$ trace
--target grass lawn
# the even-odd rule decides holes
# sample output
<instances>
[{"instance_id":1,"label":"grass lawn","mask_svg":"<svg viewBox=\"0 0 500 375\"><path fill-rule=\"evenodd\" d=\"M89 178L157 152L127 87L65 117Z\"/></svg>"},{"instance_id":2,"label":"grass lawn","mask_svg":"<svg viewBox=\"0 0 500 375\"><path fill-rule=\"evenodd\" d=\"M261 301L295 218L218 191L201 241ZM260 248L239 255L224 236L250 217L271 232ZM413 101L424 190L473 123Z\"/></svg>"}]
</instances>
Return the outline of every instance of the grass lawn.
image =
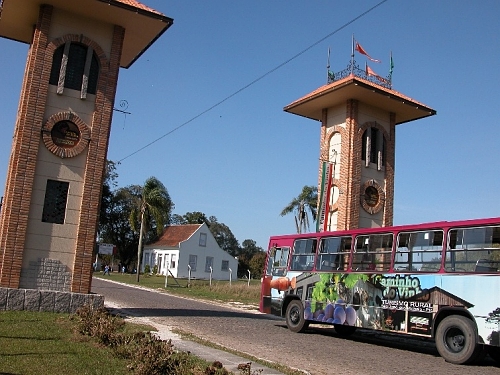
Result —
<instances>
[{"instance_id":1,"label":"grass lawn","mask_svg":"<svg viewBox=\"0 0 500 375\"><path fill-rule=\"evenodd\" d=\"M66 375L81 374L135 374L128 367L129 361L119 357L111 348L100 343L95 338L78 333L76 315L22 311L0 311L0 374L51 374L62 373ZM230 302L235 301L247 304L258 304L260 292L260 281L251 280L250 284L242 281L233 281L231 285L226 281L214 281L209 286L209 281L191 280L191 286L187 288L187 280L179 280L180 287L172 279L168 280L167 288L165 288L165 277L141 275L139 285L164 290L170 293L200 298ZM223 374L225 370L208 370L209 363L195 356L179 353L188 369L180 375L189 375ZM95 274L94 276L136 285L136 275L113 273L109 276ZM123 332L129 334L154 330L154 327L127 323L123 327ZM276 366L286 374L295 375L299 373L282 366ZM257 358L252 358L251 361L260 362Z\"/></svg>"},{"instance_id":2,"label":"grass lawn","mask_svg":"<svg viewBox=\"0 0 500 375\"><path fill-rule=\"evenodd\" d=\"M21 311L1 311L0 316L0 372L10 374L123 374L128 372L126 361L114 357L110 349L99 345L88 337L82 336L73 330L74 324L70 319L68 314L61 314Z\"/></svg>"},{"instance_id":3,"label":"grass lawn","mask_svg":"<svg viewBox=\"0 0 500 375\"><path fill-rule=\"evenodd\" d=\"M133 361L119 356L116 352L93 337L81 334L78 330L78 319L76 315L22 311L0 311L0 374L24 374L28 375L61 374L70 375L89 374L151 374L148 366L129 368ZM175 364L175 375L222 375L232 374L223 369L214 368L210 363L187 353L165 352L160 352L157 345L152 345L149 350L145 350L137 360L142 364L152 363L149 361L160 360L152 365L156 370L155 374L171 374L155 367L167 359L170 364ZM127 323L117 328L108 327L114 332L133 337L134 333L152 331L154 327L137 324ZM90 324L95 327L96 318L91 317ZM118 350L122 355L124 350ZM125 346L134 344L130 343Z\"/></svg>"},{"instance_id":4,"label":"grass lawn","mask_svg":"<svg viewBox=\"0 0 500 375\"><path fill-rule=\"evenodd\" d=\"M212 286L209 280L191 279L189 288L188 286L189 282L187 279L174 279L168 276L167 283L165 281L165 276L153 275L140 275L139 283L136 282L136 274L123 274L115 272L104 276L102 272L95 272L93 277L112 280L129 284L155 289L182 296L225 302L237 302L258 307L260 298L261 280L250 280L250 284L247 280L233 280L231 284L227 281L212 280Z\"/></svg>"}]
</instances>

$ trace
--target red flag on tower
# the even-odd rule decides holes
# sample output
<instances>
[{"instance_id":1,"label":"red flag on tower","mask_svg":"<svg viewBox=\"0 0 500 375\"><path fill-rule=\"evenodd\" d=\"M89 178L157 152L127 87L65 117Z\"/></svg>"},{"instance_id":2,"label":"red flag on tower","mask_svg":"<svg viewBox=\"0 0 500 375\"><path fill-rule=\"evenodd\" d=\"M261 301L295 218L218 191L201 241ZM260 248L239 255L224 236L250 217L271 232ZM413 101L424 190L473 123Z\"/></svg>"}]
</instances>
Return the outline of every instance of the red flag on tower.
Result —
<instances>
[{"instance_id":1,"label":"red flag on tower","mask_svg":"<svg viewBox=\"0 0 500 375\"><path fill-rule=\"evenodd\" d=\"M369 56L369 54L364 50L360 44L356 41L355 50L364 55L370 60L373 62L381 63L380 62L382 61L373 58Z\"/></svg>"},{"instance_id":2,"label":"red flag on tower","mask_svg":"<svg viewBox=\"0 0 500 375\"><path fill-rule=\"evenodd\" d=\"M372 76L374 77L381 82L386 83L388 83L388 80L382 77L376 73L365 63L365 72L367 76Z\"/></svg>"}]
</instances>

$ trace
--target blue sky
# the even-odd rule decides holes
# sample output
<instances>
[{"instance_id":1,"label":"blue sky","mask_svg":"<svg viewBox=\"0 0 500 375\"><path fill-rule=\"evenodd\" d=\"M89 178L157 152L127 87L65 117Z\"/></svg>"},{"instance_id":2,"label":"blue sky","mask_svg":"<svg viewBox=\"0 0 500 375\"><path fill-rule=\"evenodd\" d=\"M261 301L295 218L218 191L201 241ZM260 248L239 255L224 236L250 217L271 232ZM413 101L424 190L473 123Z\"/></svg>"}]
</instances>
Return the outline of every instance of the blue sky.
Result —
<instances>
[{"instance_id":1,"label":"blue sky","mask_svg":"<svg viewBox=\"0 0 500 375\"><path fill-rule=\"evenodd\" d=\"M327 49L331 48L331 71L340 71L349 64L352 34L372 57L382 60L382 64L370 63L371 68L384 77L388 72L390 51L394 59L393 88L398 91L437 110L436 116L397 126L394 224L500 216L499 104L500 78L500 3L496 0L469 1L453 0L387 1L346 27L341 28L380 1L316 1L142 0L145 4L174 19L174 25L131 67L120 71L115 108L121 100L127 100L129 115L114 112L108 159L118 162L119 186L143 183L150 175L159 178L166 186L176 206L174 213L200 211L228 225L238 240L252 239L265 249L270 235L294 232L293 215L282 217L278 214L304 186L316 184L319 154L319 122L283 112L283 107L326 83ZM0 140L0 186L3 191L28 45L0 38L0 107L3 136ZM330 34L333 34L271 73L266 74ZM134 155L130 154L177 128L172 133ZM212 107L264 75L266 76L208 111ZM365 59L359 53L355 60L363 67Z\"/></svg>"}]
</instances>

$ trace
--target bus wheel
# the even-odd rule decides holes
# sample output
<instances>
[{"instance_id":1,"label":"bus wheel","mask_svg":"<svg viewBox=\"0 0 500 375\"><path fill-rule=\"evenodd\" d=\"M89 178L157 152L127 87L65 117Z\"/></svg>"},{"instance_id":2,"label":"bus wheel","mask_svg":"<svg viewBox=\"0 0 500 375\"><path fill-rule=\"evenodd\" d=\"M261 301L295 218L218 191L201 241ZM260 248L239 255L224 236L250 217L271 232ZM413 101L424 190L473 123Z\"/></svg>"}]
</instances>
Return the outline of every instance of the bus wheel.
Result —
<instances>
[{"instance_id":1,"label":"bus wheel","mask_svg":"<svg viewBox=\"0 0 500 375\"><path fill-rule=\"evenodd\" d=\"M303 306L301 301L297 300L292 300L289 304L286 311L286 320L287 326L291 331L296 332L302 332L306 329L308 325L304 317L304 311Z\"/></svg>"},{"instance_id":2,"label":"bus wheel","mask_svg":"<svg viewBox=\"0 0 500 375\"><path fill-rule=\"evenodd\" d=\"M352 326L336 324L335 323L334 328L336 332L339 336L349 336L353 334L356 330L356 326Z\"/></svg>"},{"instance_id":3,"label":"bus wheel","mask_svg":"<svg viewBox=\"0 0 500 375\"><path fill-rule=\"evenodd\" d=\"M435 340L437 349L440 355L448 362L456 364L465 364L474 361L480 351L481 346L477 344L478 340L478 336L473 321L465 317L457 315L452 315L445 318L437 327Z\"/></svg>"},{"instance_id":4,"label":"bus wheel","mask_svg":"<svg viewBox=\"0 0 500 375\"><path fill-rule=\"evenodd\" d=\"M488 348L487 348L489 356L493 359L499 364L500 364L500 347L496 346L488 346Z\"/></svg>"}]
</instances>

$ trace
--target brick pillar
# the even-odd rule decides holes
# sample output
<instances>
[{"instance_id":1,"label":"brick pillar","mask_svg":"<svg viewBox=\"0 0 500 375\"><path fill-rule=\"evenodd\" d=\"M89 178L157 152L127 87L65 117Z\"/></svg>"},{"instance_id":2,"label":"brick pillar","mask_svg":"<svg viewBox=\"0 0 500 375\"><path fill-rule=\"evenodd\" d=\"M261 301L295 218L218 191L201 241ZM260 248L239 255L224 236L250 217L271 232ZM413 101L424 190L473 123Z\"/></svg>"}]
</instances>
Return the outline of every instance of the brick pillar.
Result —
<instances>
[{"instance_id":1,"label":"brick pillar","mask_svg":"<svg viewBox=\"0 0 500 375\"><path fill-rule=\"evenodd\" d=\"M96 237L102 189L111 124L119 70L119 66L125 32L122 27L115 26L113 36L112 47L108 67L101 67L101 76L99 80L94 114L92 121L92 139L89 144L88 157L86 164L82 202L77 239L71 291L78 293L89 293L91 286L91 268L93 260L93 251Z\"/></svg>"},{"instance_id":2,"label":"brick pillar","mask_svg":"<svg viewBox=\"0 0 500 375\"><path fill-rule=\"evenodd\" d=\"M15 130L13 141L13 146L10 158L0 222L0 286L18 289L19 285L31 197L42 124L46 101L50 70L45 68L45 64L50 64L45 58L45 51L48 41L48 36L53 6L41 5L38 20L34 30L33 39L29 50Z\"/></svg>"},{"instance_id":3,"label":"brick pillar","mask_svg":"<svg viewBox=\"0 0 500 375\"><path fill-rule=\"evenodd\" d=\"M385 198L385 204L383 222L383 226L393 226L394 194L394 187L395 165L395 121L396 117L395 113L390 113L389 128L390 126L389 135L389 139L387 143L386 157L385 174L386 185Z\"/></svg>"},{"instance_id":4,"label":"brick pillar","mask_svg":"<svg viewBox=\"0 0 500 375\"><path fill-rule=\"evenodd\" d=\"M345 173L341 177L341 182L344 195L342 211L343 211L342 220L339 220L338 230L344 230L357 228L359 221L359 200L361 172L359 160L360 160L360 148L361 142L359 142L360 137L358 134L358 101L351 99L347 101L346 110L346 142L342 141L342 147L347 147L345 165L343 159L342 164L342 168Z\"/></svg>"}]
</instances>

